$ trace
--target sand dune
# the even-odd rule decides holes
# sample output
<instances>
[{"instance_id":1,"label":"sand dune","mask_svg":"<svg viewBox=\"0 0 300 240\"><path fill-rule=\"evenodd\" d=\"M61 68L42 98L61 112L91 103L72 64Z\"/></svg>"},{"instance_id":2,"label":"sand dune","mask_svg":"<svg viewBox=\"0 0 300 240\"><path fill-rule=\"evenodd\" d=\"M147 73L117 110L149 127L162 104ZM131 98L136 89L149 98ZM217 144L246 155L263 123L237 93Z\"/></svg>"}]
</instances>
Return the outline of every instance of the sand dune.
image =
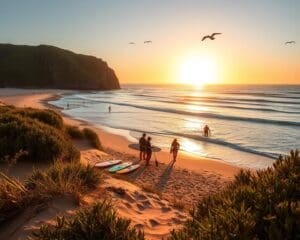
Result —
<instances>
[{"instance_id":1,"label":"sand dune","mask_svg":"<svg viewBox=\"0 0 300 240\"><path fill-rule=\"evenodd\" d=\"M33 233L32 232L37 230L44 224L53 224L57 216L62 215L66 216L71 215L79 208L75 203L74 197L70 196L60 196L54 198L49 202L41 204L31 208L28 208L23 212L7 223L2 225L0 229L0 239L11 239L24 240Z\"/></svg>"},{"instance_id":2,"label":"sand dune","mask_svg":"<svg viewBox=\"0 0 300 240\"><path fill-rule=\"evenodd\" d=\"M180 226L187 217L187 213L182 210L177 209L172 206L170 202L164 200L157 194L144 191L139 187L131 183L118 179L109 176L98 191L95 191L83 198L84 204L91 204L96 201L105 197L111 199L112 202L119 215L123 217L131 220L131 225L139 229L143 230L147 239L160 239L168 235L171 230Z\"/></svg>"}]
</instances>

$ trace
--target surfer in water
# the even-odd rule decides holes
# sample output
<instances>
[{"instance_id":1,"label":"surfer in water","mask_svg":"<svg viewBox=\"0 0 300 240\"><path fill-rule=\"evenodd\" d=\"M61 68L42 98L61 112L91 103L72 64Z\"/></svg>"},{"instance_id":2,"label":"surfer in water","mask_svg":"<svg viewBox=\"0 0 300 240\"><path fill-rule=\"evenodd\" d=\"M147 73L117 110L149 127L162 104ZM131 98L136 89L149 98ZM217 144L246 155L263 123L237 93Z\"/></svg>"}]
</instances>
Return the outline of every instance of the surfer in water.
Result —
<instances>
[{"instance_id":1,"label":"surfer in water","mask_svg":"<svg viewBox=\"0 0 300 240\"><path fill-rule=\"evenodd\" d=\"M177 157L178 152L180 148L180 144L178 142L176 138L175 138L172 143L171 145L170 152L172 155L173 153L173 162L175 162Z\"/></svg>"},{"instance_id":2,"label":"surfer in water","mask_svg":"<svg viewBox=\"0 0 300 240\"><path fill-rule=\"evenodd\" d=\"M146 143L146 166L148 166L152 155L152 148L151 141L151 137L148 137Z\"/></svg>"},{"instance_id":3,"label":"surfer in water","mask_svg":"<svg viewBox=\"0 0 300 240\"><path fill-rule=\"evenodd\" d=\"M210 127L209 129L208 125L205 125L203 129L203 132L205 137L209 137L211 132Z\"/></svg>"},{"instance_id":4,"label":"surfer in water","mask_svg":"<svg viewBox=\"0 0 300 240\"><path fill-rule=\"evenodd\" d=\"M142 160L146 160L146 145L147 147L146 133L143 133L142 137L139 140L140 157L140 161Z\"/></svg>"}]
</instances>

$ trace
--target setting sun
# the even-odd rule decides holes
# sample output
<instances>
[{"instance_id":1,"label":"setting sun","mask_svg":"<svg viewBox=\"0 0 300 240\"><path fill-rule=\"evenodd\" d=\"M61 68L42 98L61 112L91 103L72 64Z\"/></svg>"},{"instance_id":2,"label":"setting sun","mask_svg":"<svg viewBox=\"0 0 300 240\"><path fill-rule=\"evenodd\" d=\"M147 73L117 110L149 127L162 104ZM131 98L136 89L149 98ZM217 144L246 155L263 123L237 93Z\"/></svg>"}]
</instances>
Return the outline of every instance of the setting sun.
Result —
<instances>
[{"instance_id":1,"label":"setting sun","mask_svg":"<svg viewBox=\"0 0 300 240\"><path fill-rule=\"evenodd\" d=\"M212 84L217 82L218 80L218 68L216 62L212 58L205 56L191 56L185 60L181 66L180 71L180 82L187 84L193 85L199 87L206 84Z\"/></svg>"}]
</instances>

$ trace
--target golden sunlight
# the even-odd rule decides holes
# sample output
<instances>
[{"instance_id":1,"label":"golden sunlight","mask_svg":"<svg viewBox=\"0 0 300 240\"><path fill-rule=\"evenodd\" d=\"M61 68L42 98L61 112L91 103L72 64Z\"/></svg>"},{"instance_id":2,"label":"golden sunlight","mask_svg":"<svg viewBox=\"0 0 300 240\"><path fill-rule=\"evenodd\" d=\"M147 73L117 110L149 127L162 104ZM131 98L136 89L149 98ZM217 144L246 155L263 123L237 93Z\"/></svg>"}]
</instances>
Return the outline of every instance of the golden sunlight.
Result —
<instances>
[{"instance_id":1,"label":"golden sunlight","mask_svg":"<svg viewBox=\"0 0 300 240\"><path fill-rule=\"evenodd\" d=\"M208 56L200 56L196 55L198 56L193 56L189 57L185 60L181 66L180 71L180 82L185 84L189 84L198 87L200 87L206 84L213 84L218 82L218 69L216 61L212 58Z\"/></svg>"}]
</instances>

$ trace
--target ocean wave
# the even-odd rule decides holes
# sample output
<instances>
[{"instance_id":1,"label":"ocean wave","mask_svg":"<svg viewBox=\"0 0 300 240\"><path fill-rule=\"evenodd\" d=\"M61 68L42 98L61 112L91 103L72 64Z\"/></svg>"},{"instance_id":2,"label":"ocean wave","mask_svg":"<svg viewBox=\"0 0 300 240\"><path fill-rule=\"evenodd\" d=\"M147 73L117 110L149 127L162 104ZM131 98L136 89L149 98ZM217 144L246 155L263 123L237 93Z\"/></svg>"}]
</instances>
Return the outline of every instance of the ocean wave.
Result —
<instances>
[{"instance_id":1,"label":"ocean wave","mask_svg":"<svg viewBox=\"0 0 300 240\"><path fill-rule=\"evenodd\" d=\"M300 97L298 96L288 96L285 94L268 93L253 93L247 92L249 93L244 92L246 93L238 92L222 92L219 94L232 95L237 95L254 96L267 97L271 98L275 98L290 99L300 99Z\"/></svg>"},{"instance_id":2,"label":"ocean wave","mask_svg":"<svg viewBox=\"0 0 300 240\"><path fill-rule=\"evenodd\" d=\"M236 98L230 98L214 97L210 97L192 96L176 96L184 100L200 100L205 102L206 101L210 101L235 102L243 103L245 102L266 103L270 103L287 104L300 104L300 102L292 101L281 101L262 99L254 99Z\"/></svg>"},{"instance_id":3,"label":"ocean wave","mask_svg":"<svg viewBox=\"0 0 300 240\"><path fill-rule=\"evenodd\" d=\"M128 103L123 103L111 101L96 100L100 103L115 104L115 105L132 107L136 108L149 110L163 112L178 114L190 115L195 116L207 118L211 118L223 120L238 121L249 122L254 123L269 124L285 126L295 126L300 127L300 122L289 121L279 120L268 119L258 118L243 117L237 116L224 115L213 113L207 113L203 112L199 113L195 112L191 112L179 110L167 108L163 108L144 106Z\"/></svg>"},{"instance_id":4,"label":"ocean wave","mask_svg":"<svg viewBox=\"0 0 300 240\"><path fill-rule=\"evenodd\" d=\"M169 100L152 100L156 102L168 103L173 104L182 104L199 106L210 107L228 108L232 109L247 110L253 111L270 112L282 113L293 114L300 114L300 112L294 112L288 111L278 110L267 108L256 108L242 107L226 105L215 105L217 104L212 105L200 103L196 103L184 101L180 101L176 102Z\"/></svg>"},{"instance_id":5,"label":"ocean wave","mask_svg":"<svg viewBox=\"0 0 300 240\"><path fill-rule=\"evenodd\" d=\"M185 134L173 132L167 132L166 134L182 137L183 137L199 141L204 142L220 145L224 146L241 151L267 157L274 159L275 159L279 156L277 154L264 152L252 149L252 148L247 147L232 143L223 140L212 138L210 138L202 136L190 134Z\"/></svg>"}]
</instances>

